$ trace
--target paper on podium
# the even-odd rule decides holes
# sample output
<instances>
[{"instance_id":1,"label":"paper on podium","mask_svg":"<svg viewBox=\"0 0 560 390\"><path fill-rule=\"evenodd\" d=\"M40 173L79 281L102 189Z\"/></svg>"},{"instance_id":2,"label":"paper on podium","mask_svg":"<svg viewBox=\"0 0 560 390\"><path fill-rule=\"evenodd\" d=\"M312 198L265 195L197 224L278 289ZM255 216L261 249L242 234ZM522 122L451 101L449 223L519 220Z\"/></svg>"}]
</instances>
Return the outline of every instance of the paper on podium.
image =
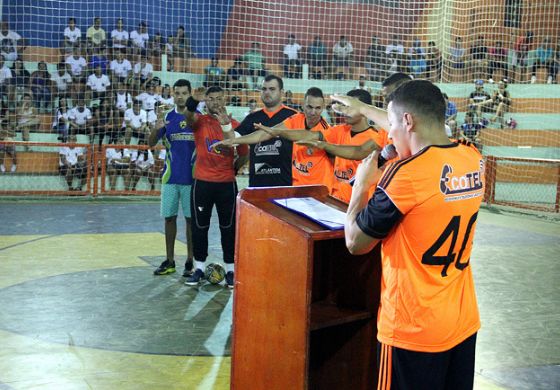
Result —
<instances>
[{"instance_id":1,"label":"paper on podium","mask_svg":"<svg viewBox=\"0 0 560 390\"><path fill-rule=\"evenodd\" d=\"M305 197L301 198L282 198L272 199L272 202L297 213L314 221L324 227L331 230L340 230L344 229L346 214L341 211L323 203L312 197Z\"/></svg>"}]
</instances>

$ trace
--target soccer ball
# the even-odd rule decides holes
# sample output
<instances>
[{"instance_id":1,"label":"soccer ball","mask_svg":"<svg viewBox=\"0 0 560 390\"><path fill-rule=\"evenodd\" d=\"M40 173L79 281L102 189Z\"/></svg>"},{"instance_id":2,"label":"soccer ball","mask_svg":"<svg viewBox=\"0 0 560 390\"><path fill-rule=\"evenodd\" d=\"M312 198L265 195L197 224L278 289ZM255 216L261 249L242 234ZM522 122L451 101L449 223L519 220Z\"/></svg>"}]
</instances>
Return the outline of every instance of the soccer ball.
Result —
<instances>
[{"instance_id":1,"label":"soccer ball","mask_svg":"<svg viewBox=\"0 0 560 390\"><path fill-rule=\"evenodd\" d=\"M205 271L205 276L207 281L212 284L218 284L222 282L224 280L226 272L223 266L217 263L211 263L206 266Z\"/></svg>"}]
</instances>

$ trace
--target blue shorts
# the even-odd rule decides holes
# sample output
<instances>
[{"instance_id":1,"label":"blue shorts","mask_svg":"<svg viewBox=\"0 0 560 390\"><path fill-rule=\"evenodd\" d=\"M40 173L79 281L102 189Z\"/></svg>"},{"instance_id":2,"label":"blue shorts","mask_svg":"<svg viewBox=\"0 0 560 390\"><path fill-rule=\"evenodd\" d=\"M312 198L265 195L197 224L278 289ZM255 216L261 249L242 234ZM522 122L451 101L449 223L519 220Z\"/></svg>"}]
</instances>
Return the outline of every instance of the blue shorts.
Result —
<instances>
[{"instance_id":1,"label":"blue shorts","mask_svg":"<svg viewBox=\"0 0 560 390\"><path fill-rule=\"evenodd\" d=\"M191 195L191 185L171 184L163 184L161 187L161 216L165 218L177 216L178 215L179 203L181 203L183 214L187 219L191 217L190 201Z\"/></svg>"}]
</instances>

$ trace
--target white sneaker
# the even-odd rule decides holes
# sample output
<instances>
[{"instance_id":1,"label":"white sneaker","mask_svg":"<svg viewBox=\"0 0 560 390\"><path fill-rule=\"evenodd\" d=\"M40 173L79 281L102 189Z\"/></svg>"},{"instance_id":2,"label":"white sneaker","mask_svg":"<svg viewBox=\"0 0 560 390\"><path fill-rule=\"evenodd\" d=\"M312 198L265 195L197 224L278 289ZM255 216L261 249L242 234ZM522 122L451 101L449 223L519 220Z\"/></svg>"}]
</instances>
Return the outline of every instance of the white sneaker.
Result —
<instances>
[{"instance_id":1,"label":"white sneaker","mask_svg":"<svg viewBox=\"0 0 560 390\"><path fill-rule=\"evenodd\" d=\"M2 173L6 172L6 169L4 164L1 164L0 166L0 170Z\"/></svg>"},{"instance_id":2,"label":"white sneaker","mask_svg":"<svg viewBox=\"0 0 560 390\"><path fill-rule=\"evenodd\" d=\"M537 80L536 76L532 76L531 79L531 84L535 84Z\"/></svg>"},{"instance_id":3,"label":"white sneaker","mask_svg":"<svg viewBox=\"0 0 560 390\"><path fill-rule=\"evenodd\" d=\"M495 81L491 78L489 78L488 81L488 83L493 84L494 82Z\"/></svg>"},{"instance_id":4,"label":"white sneaker","mask_svg":"<svg viewBox=\"0 0 560 390\"><path fill-rule=\"evenodd\" d=\"M14 163L11 167L11 171L12 173L16 172L17 167Z\"/></svg>"},{"instance_id":5,"label":"white sneaker","mask_svg":"<svg viewBox=\"0 0 560 390\"><path fill-rule=\"evenodd\" d=\"M549 75L547 79L547 84L552 84L552 76Z\"/></svg>"}]
</instances>

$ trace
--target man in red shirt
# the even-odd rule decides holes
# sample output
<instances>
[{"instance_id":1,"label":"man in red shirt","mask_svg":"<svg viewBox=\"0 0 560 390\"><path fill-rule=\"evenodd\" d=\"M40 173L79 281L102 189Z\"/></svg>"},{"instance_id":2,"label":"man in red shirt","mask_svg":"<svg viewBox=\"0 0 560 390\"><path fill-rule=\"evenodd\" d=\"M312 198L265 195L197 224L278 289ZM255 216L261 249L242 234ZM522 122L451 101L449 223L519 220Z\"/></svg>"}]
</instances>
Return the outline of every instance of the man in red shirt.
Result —
<instances>
[{"instance_id":1,"label":"man in red shirt","mask_svg":"<svg viewBox=\"0 0 560 390\"><path fill-rule=\"evenodd\" d=\"M202 100L201 91L197 90L191 99L192 104L186 104L190 112L187 121L193 121L192 126L195 138L196 156L196 161L194 165L194 181L192 186L191 199L193 249L195 268L194 274L186 279L185 285L197 285L204 280L204 264L208 254L208 234L213 207L216 206L221 234L223 257L226 267L226 283L229 288L233 288L234 272L235 212L237 188L235 176L248 152L246 147L237 149L238 157L233 148L222 149L218 151L212 148L213 144L234 136L232 129L240 124L236 121L230 119L226 111L224 92L219 86L213 86L207 89L204 97L208 114L204 115L194 114L196 100Z\"/></svg>"}]
</instances>

